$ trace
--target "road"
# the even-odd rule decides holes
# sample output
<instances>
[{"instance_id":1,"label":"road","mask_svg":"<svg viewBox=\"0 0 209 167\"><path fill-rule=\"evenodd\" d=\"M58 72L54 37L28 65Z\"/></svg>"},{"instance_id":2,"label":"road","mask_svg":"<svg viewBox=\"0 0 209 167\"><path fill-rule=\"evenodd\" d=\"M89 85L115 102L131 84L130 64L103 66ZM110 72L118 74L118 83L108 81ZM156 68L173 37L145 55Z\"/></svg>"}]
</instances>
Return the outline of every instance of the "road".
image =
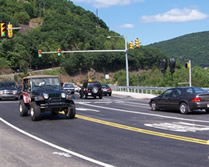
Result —
<instances>
[{"instance_id":1,"label":"road","mask_svg":"<svg viewBox=\"0 0 209 167\"><path fill-rule=\"evenodd\" d=\"M58 116L53 116L47 113L42 115L43 119L37 122L32 122L30 116L26 117L20 117L18 111L18 101L0 101L0 115L1 119L0 124L1 129L0 133L1 137L1 155L0 159L4 166L37 166L98 166L133 167L189 167L209 167L209 114L202 112L195 112L187 115L183 115L174 111L151 111L148 105L148 100L140 100L127 97L113 96L106 96L102 99L80 99L75 94L75 100L77 112L76 118L72 120L67 120L61 112ZM12 162L12 157L15 157ZM4 137L8 135L11 137ZM14 126L12 129L11 124Z\"/></svg>"}]
</instances>

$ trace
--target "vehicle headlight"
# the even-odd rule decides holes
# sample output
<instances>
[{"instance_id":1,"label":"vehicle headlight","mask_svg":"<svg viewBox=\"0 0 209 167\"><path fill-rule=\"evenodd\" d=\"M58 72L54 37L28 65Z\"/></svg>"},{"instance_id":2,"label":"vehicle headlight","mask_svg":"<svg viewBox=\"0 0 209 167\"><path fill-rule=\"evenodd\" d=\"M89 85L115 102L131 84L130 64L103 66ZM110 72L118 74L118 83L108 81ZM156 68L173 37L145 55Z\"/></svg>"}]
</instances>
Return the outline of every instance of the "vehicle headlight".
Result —
<instances>
[{"instance_id":1,"label":"vehicle headlight","mask_svg":"<svg viewBox=\"0 0 209 167\"><path fill-rule=\"evenodd\" d=\"M1 96L3 93L3 91L0 91Z\"/></svg>"},{"instance_id":2,"label":"vehicle headlight","mask_svg":"<svg viewBox=\"0 0 209 167\"><path fill-rule=\"evenodd\" d=\"M13 94L17 94L17 90L15 90L14 89Z\"/></svg>"},{"instance_id":3,"label":"vehicle headlight","mask_svg":"<svg viewBox=\"0 0 209 167\"><path fill-rule=\"evenodd\" d=\"M46 93L43 93L43 95L44 99L48 99L49 97L50 96Z\"/></svg>"},{"instance_id":4,"label":"vehicle headlight","mask_svg":"<svg viewBox=\"0 0 209 167\"><path fill-rule=\"evenodd\" d=\"M61 93L61 97L64 98L66 98L66 93Z\"/></svg>"}]
</instances>

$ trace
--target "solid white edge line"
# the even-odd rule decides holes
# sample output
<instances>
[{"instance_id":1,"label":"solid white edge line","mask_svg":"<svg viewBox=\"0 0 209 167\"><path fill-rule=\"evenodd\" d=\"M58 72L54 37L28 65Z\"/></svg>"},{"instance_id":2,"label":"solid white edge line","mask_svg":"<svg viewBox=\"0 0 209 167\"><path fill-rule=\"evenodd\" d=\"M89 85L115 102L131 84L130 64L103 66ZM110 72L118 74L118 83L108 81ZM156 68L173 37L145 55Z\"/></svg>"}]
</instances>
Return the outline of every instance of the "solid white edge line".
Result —
<instances>
[{"instance_id":1,"label":"solid white edge line","mask_svg":"<svg viewBox=\"0 0 209 167\"><path fill-rule=\"evenodd\" d=\"M1 121L10 127L27 136L34 139L47 145L54 148L59 150L70 154L85 160L101 166L106 167L114 167L114 166L107 164L91 158L85 156L75 152L69 150L62 147L56 145L40 138L33 135L27 132L26 132L19 128L13 125L2 118L0 118L0 122Z\"/></svg>"},{"instance_id":2,"label":"solid white edge line","mask_svg":"<svg viewBox=\"0 0 209 167\"><path fill-rule=\"evenodd\" d=\"M168 116L161 115L148 113L144 113L135 111L131 111L122 109L114 108L99 106L94 105L90 104L85 104L81 102L80 103L80 104L92 107L100 108L108 110L120 111L121 112L130 113L142 115L146 115L150 116L159 117L173 119L186 121L197 122L205 123L209 123L209 121L199 120L189 119L176 117Z\"/></svg>"}]
</instances>

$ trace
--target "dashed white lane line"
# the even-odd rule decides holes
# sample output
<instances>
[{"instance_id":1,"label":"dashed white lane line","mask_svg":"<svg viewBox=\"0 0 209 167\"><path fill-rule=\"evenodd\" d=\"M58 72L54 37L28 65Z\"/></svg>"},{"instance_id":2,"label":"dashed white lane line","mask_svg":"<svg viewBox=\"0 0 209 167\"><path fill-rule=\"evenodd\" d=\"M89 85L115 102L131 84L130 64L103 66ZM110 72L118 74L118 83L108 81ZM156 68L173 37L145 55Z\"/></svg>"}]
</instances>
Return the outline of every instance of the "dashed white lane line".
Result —
<instances>
[{"instance_id":1,"label":"dashed white lane line","mask_svg":"<svg viewBox=\"0 0 209 167\"><path fill-rule=\"evenodd\" d=\"M0 116L0 121L4 123L10 127L25 135L38 141L47 145L63 152L65 152L80 158L82 159L93 163L104 167L114 167L114 166L102 162L88 157L83 155L69 150L54 144L42 139L31 134L27 132L26 132L19 128L13 125L2 118Z\"/></svg>"},{"instance_id":2,"label":"dashed white lane line","mask_svg":"<svg viewBox=\"0 0 209 167\"><path fill-rule=\"evenodd\" d=\"M81 111L87 111L100 112L99 110L90 109L86 108L76 108L76 110Z\"/></svg>"},{"instance_id":3,"label":"dashed white lane line","mask_svg":"<svg viewBox=\"0 0 209 167\"><path fill-rule=\"evenodd\" d=\"M159 129L174 131L181 132L190 132L205 131L209 131L209 126L201 125L197 124L193 124L185 122L168 122L170 123L164 122L160 123L151 123L143 124L146 126Z\"/></svg>"},{"instance_id":4,"label":"dashed white lane line","mask_svg":"<svg viewBox=\"0 0 209 167\"><path fill-rule=\"evenodd\" d=\"M205 123L209 123L209 121L202 120L192 119L182 118L169 116L161 115L157 114L147 113L136 111L127 110L115 108L106 107L90 104L88 104L80 102L78 103L80 104L92 107L104 109L108 110L117 111L128 113L138 114L140 115L144 115L158 117L172 119L184 121L197 122Z\"/></svg>"}]
</instances>

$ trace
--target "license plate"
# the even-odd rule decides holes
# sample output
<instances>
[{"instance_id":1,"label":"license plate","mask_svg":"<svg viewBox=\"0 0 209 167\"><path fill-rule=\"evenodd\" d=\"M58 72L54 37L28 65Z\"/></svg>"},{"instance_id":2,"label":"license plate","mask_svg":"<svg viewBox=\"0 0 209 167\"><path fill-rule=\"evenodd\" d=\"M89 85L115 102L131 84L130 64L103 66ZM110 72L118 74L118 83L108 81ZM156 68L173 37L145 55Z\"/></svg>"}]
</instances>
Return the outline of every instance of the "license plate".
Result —
<instances>
[{"instance_id":1,"label":"license plate","mask_svg":"<svg viewBox=\"0 0 209 167\"><path fill-rule=\"evenodd\" d=\"M88 95L91 95L91 93L88 93Z\"/></svg>"},{"instance_id":2,"label":"license plate","mask_svg":"<svg viewBox=\"0 0 209 167\"><path fill-rule=\"evenodd\" d=\"M207 104L207 108L209 108L209 104Z\"/></svg>"}]
</instances>

